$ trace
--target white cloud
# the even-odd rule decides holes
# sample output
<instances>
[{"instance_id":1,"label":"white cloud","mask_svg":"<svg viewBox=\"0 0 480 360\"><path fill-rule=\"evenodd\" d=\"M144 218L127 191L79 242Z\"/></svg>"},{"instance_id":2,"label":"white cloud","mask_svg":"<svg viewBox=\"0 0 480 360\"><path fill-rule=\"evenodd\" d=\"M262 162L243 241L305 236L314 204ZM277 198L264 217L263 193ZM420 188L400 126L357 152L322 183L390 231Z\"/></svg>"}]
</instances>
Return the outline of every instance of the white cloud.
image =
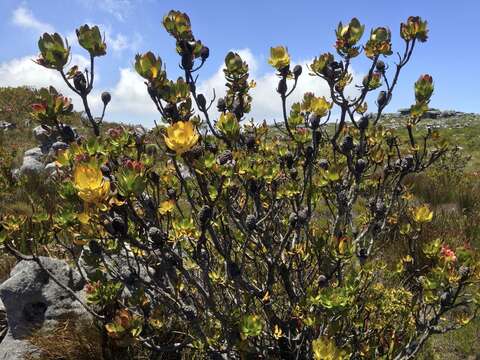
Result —
<instances>
[{"instance_id":1,"label":"white cloud","mask_svg":"<svg viewBox=\"0 0 480 360\"><path fill-rule=\"evenodd\" d=\"M73 94L67 86L57 71L45 68L32 61L37 57L33 55L11 60L0 64L0 86L4 87L9 86L13 87L18 86L43 87L47 87L51 85L57 88L59 91L69 95ZM70 63L79 65L80 68L87 67L89 63L89 60L83 56L74 54Z\"/></svg>"},{"instance_id":2,"label":"white cloud","mask_svg":"<svg viewBox=\"0 0 480 360\"><path fill-rule=\"evenodd\" d=\"M12 22L16 25L25 28L31 29L41 33L46 32L53 32L54 30L53 26L47 23L42 22L35 17L31 10L26 7L24 4L15 9L12 15Z\"/></svg>"},{"instance_id":3,"label":"white cloud","mask_svg":"<svg viewBox=\"0 0 480 360\"><path fill-rule=\"evenodd\" d=\"M102 91L111 91L112 99L107 109L106 120L119 121L135 124L140 123L149 127L154 125L154 120L158 120L160 116L149 96L143 79L132 68L120 68L119 77L115 85L109 89L95 89L89 96L90 106L95 116L101 113L102 107L100 96ZM81 111L83 107L77 95L70 90L56 71L43 68L32 61L35 56L31 56L0 63L0 86L21 86L44 87L51 85L55 86L59 91L72 98L76 109ZM278 79L274 71L263 74L258 74L258 61L248 48L236 51L249 63L252 80L256 80L257 86L251 92L253 98L252 111L246 118L253 117L258 123L264 119L271 123L275 119L281 122L282 117L280 97L276 91ZM321 78L309 76L307 67L308 61L294 62L303 65L303 73L300 78L296 89L289 100L289 104L300 100L305 92L310 91L316 95L329 97L329 90L327 85ZM218 98L225 95L225 82L222 64L212 76L198 84L198 91L204 94L207 99L212 97L214 88ZM89 65L88 59L79 55L73 55L71 65L76 64L82 69ZM216 120L218 116L215 105L211 108L211 119ZM352 87L346 93L352 96L357 90ZM354 73L354 82L358 83L360 75Z\"/></svg>"},{"instance_id":4,"label":"white cloud","mask_svg":"<svg viewBox=\"0 0 480 360\"><path fill-rule=\"evenodd\" d=\"M134 70L127 68L122 68L120 71L120 78L115 87L111 90L112 98L108 108L108 112L106 117L112 119L129 123L141 123L147 126L154 126L154 120L158 120L160 116L154 104L150 98L147 92L146 86L143 80Z\"/></svg>"},{"instance_id":5,"label":"white cloud","mask_svg":"<svg viewBox=\"0 0 480 360\"><path fill-rule=\"evenodd\" d=\"M281 100L279 95L276 91L278 84L279 78L273 70L264 74L258 74L258 64L256 58L249 49L244 49L240 50L234 50L249 64L250 72L250 78L256 80L256 87L250 91L253 99L252 104L252 111L248 114L247 119L252 117L258 122L265 120L271 124L274 120L281 121L283 118L282 113ZM312 92L317 96L324 96L328 99L330 95L328 84L322 79L309 75L307 65L313 61L309 60L305 61L294 62L294 64L300 64L303 68L303 72L298 81L297 87L287 101L287 107L293 103L301 100L305 92ZM225 95L226 87L222 64L214 75L202 82L198 87L200 92L204 93L207 99L213 94L214 88L217 98ZM345 92L350 96L354 95L356 91L352 86ZM354 83L359 81L359 75L353 72ZM214 119L218 114L214 108L211 111ZM289 86L293 86L293 81L289 81Z\"/></svg>"}]
</instances>

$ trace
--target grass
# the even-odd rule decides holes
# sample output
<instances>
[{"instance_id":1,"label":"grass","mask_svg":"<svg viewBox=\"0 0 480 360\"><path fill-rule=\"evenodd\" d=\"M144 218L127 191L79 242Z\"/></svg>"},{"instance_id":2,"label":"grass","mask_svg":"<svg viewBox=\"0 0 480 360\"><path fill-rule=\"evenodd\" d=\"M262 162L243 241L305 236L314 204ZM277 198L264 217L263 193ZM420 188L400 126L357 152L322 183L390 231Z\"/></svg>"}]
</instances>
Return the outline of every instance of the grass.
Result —
<instances>
[{"instance_id":1,"label":"grass","mask_svg":"<svg viewBox=\"0 0 480 360\"><path fill-rule=\"evenodd\" d=\"M39 350L40 356L36 352L34 356L30 356L31 359L45 360L49 359L64 360L100 360L104 359L102 351L100 331L91 323L69 320L61 321L52 331L36 331L28 340Z\"/></svg>"},{"instance_id":2,"label":"grass","mask_svg":"<svg viewBox=\"0 0 480 360\"><path fill-rule=\"evenodd\" d=\"M433 335L417 359L421 360L475 360L479 358L480 354L480 319L476 319L460 330L455 330L445 334L439 335Z\"/></svg>"}]
</instances>

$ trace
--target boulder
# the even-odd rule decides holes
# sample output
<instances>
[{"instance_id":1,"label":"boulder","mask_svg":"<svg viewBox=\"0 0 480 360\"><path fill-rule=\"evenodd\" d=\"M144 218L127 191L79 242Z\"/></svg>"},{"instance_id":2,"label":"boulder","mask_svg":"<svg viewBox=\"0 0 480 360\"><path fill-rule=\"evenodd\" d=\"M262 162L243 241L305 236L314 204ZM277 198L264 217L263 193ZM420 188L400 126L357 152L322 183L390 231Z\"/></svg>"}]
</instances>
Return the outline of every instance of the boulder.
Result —
<instances>
[{"instance_id":1,"label":"boulder","mask_svg":"<svg viewBox=\"0 0 480 360\"><path fill-rule=\"evenodd\" d=\"M25 151L24 155L25 159L26 157L30 157L35 159L39 161L43 158L44 154L41 148L40 147L36 147Z\"/></svg>"},{"instance_id":2,"label":"boulder","mask_svg":"<svg viewBox=\"0 0 480 360\"><path fill-rule=\"evenodd\" d=\"M51 162L47 164L46 164L44 169L47 176L48 175L52 175L57 169L57 164L56 166L55 162Z\"/></svg>"},{"instance_id":3,"label":"boulder","mask_svg":"<svg viewBox=\"0 0 480 360\"><path fill-rule=\"evenodd\" d=\"M43 175L45 168L44 164L35 158L27 156L23 158L23 163L18 172L20 176L25 176L33 178L36 178Z\"/></svg>"},{"instance_id":4,"label":"boulder","mask_svg":"<svg viewBox=\"0 0 480 360\"><path fill-rule=\"evenodd\" d=\"M66 142L57 141L52 144L52 148L55 152L59 150L63 150L68 148L68 144L64 143Z\"/></svg>"},{"instance_id":5,"label":"boulder","mask_svg":"<svg viewBox=\"0 0 480 360\"><path fill-rule=\"evenodd\" d=\"M48 131L41 126L38 126L33 129L33 133L35 138L39 143L44 144L48 143L50 140L50 136Z\"/></svg>"},{"instance_id":6,"label":"boulder","mask_svg":"<svg viewBox=\"0 0 480 360\"><path fill-rule=\"evenodd\" d=\"M14 124L4 121L0 121L0 129L5 131L9 130L14 129L16 128L16 124Z\"/></svg>"},{"instance_id":7,"label":"boulder","mask_svg":"<svg viewBox=\"0 0 480 360\"><path fill-rule=\"evenodd\" d=\"M19 360L24 358L26 354L35 352L35 347L27 341L33 330L49 331L54 328L60 320L81 318L86 319L90 318L89 314L78 301L50 278L48 274L34 261L21 261L12 269L10 278L0 285L0 299L4 305L9 330L0 345L0 360ZM51 258L41 257L41 262L44 267L55 276L58 281L74 290L78 297L84 299L85 295L83 291L84 282L80 275L69 266L65 261Z\"/></svg>"},{"instance_id":8,"label":"boulder","mask_svg":"<svg viewBox=\"0 0 480 360\"><path fill-rule=\"evenodd\" d=\"M410 108L402 108L397 110L399 114L405 116L410 114Z\"/></svg>"}]
</instances>

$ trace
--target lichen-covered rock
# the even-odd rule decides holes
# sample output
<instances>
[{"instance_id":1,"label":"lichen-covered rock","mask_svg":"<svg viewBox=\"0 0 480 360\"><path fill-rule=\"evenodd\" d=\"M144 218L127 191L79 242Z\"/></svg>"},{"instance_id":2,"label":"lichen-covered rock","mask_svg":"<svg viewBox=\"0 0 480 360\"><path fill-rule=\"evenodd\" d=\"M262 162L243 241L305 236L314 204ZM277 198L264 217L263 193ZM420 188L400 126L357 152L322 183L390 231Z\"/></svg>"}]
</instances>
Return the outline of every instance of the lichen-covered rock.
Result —
<instances>
[{"instance_id":1,"label":"lichen-covered rock","mask_svg":"<svg viewBox=\"0 0 480 360\"><path fill-rule=\"evenodd\" d=\"M58 167L57 166L55 162L51 162L45 165L45 171L46 175L50 176L51 175L56 172Z\"/></svg>"},{"instance_id":2,"label":"lichen-covered rock","mask_svg":"<svg viewBox=\"0 0 480 360\"><path fill-rule=\"evenodd\" d=\"M43 175L45 168L44 164L40 161L38 160L34 157L27 156L23 158L23 163L19 170L19 175L34 178L36 178Z\"/></svg>"},{"instance_id":3,"label":"lichen-covered rock","mask_svg":"<svg viewBox=\"0 0 480 360\"><path fill-rule=\"evenodd\" d=\"M0 360L23 359L26 354L36 350L27 340L32 331L37 329L48 330L53 329L60 320L81 318L88 319L90 315L76 299L54 282L44 270L36 263L32 261L22 261L15 266L11 273L10 278L0 285L0 299L4 305L9 330L0 345ZM41 257L41 262L44 267L55 276L58 281L74 290L79 298L85 298L83 290L84 282L78 272L69 267L65 261L51 258Z\"/></svg>"},{"instance_id":4,"label":"lichen-covered rock","mask_svg":"<svg viewBox=\"0 0 480 360\"><path fill-rule=\"evenodd\" d=\"M11 123L4 121L0 121L0 129L4 131L5 131L17 128L16 127L16 124Z\"/></svg>"},{"instance_id":5,"label":"lichen-covered rock","mask_svg":"<svg viewBox=\"0 0 480 360\"><path fill-rule=\"evenodd\" d=\"M48 143L50 140L50 135L48 131L41 126L38 126L33 129L33 133L35 138L39 143L44 144Z\"/></svg>"},{"instance_id":6,"label":"lichen-covered rock","mask_svg":"<svg viewBox=\"0 0 480 360\"><path fill-rule=\"evenodd\" d=\"M45 155L40 147L37 147L33 148L26 150L24 154L24 158L30 157L40 161L44 156Z\"/></svg>"},{"instance_id":7,"label":"lichen-covered rock","mask_svg":"<svg viewBox=\"0 0 480 360\"><path fill-rule=\"evenodd\" d=\"M51 148L55 151L67 149L69 145L64 142L58 141L53 143Z\"/></svg>"}]
</instances>

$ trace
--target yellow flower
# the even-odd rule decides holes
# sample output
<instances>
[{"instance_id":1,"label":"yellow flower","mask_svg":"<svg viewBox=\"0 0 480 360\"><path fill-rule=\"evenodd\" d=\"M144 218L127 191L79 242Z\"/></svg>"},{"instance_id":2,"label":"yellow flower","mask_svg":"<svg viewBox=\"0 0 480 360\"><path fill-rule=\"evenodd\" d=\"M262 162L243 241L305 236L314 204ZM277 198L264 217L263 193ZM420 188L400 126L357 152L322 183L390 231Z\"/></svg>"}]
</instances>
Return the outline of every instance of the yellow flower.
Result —
<instances>
[{"instance_id":1,"label":"yellow flower","mask_svg":"<svg viewBox=\"0 0 480 360\"><path fill-rule=\"evenodd\" d=\"M278 340L279 339L284 336L284 334L281 328L277 325L275 325L274 330L274 335L273 333L274 338Z\"/></svg>"},{"instance_id":2,"label":"yellow flower","mask_svg":"<svg viewBox=\"0 0 480 360\"><path fill-rule=\"evenodd\" d=\"M324 98L326 97L316 97L314 98L313 98L310 104L310 108L311 112L316 114L317 116L322 117L326 115L333 105Z\"/></svg>"},{"instance_id":3,"label":"yellow flower","mask_svg":"<svg viewBox=\"0 0 480 360\"><path fill-rule=\"evenodd\" d=\"M322 337L317 339L312 342L312 347L314 358L316 360L341 360L349 358L345 351L343 351L337 348L334 341L325 337Z\"/></svg>"},{"instance_id":4,"label":"yellow flower","mask_svg":"<svg viewBox=\"0 0 480 360\"><path fill-rule=\"evenodd\" d=\"M270 50L270 57L268 61L272 66L278 70L280 70L290 65L290 58L288 53L287 48L286 48L282 46L278 46L276 47L272 47Z\"/></svg>"},{"instance_id":5,"label":"yellow flower","mask_svg":"<svg viewBox=\"0 0 480 360\"><path fill-rule=\"evenodd\" d=\"M108 196L110 189L110 182L104 179L101 171L96 165L89 163L91 164L78 164L75 168L73 175L73 179L74 185L78 192L79 197L87 203L98 203L104 201Z\"/></svg>"},{"instance_id":6,"label":"yellow flower","mask_svg":"<svg viewBox=\"0 0 480 360\"><path fill-rule=\"evenodd\" d=\"M172 125L167 128L167 134L168 135L164 136L167 147L175 152L180 155L191 149L197 142L199 138L199 136L195 129L193 125L190 121L178 121Z\"/></svg>"},{"instance_id":7,"label":"yellow flower","mask_svg":"<svg viewBox=\"0 0 480 360\"><path fill-rule=\"evenodd\" d=\"M420 223L427 222L431 222L433 217L433 213L428 206L428 205L425 204L416 208L413 212L413 215L415 222Z\"/></svg>"},{"instance_id":8,"label":"yellow flower","mask_svg":"<svg viewBox=\"0 0 480 360\"><path fill-rule=\"evenodd\" d=\"M172 212L175 204L174 200L169 200L162 202L159 209L159 213L162 215L164 215L170 212Z\"/></svg>"}]
</instances>

